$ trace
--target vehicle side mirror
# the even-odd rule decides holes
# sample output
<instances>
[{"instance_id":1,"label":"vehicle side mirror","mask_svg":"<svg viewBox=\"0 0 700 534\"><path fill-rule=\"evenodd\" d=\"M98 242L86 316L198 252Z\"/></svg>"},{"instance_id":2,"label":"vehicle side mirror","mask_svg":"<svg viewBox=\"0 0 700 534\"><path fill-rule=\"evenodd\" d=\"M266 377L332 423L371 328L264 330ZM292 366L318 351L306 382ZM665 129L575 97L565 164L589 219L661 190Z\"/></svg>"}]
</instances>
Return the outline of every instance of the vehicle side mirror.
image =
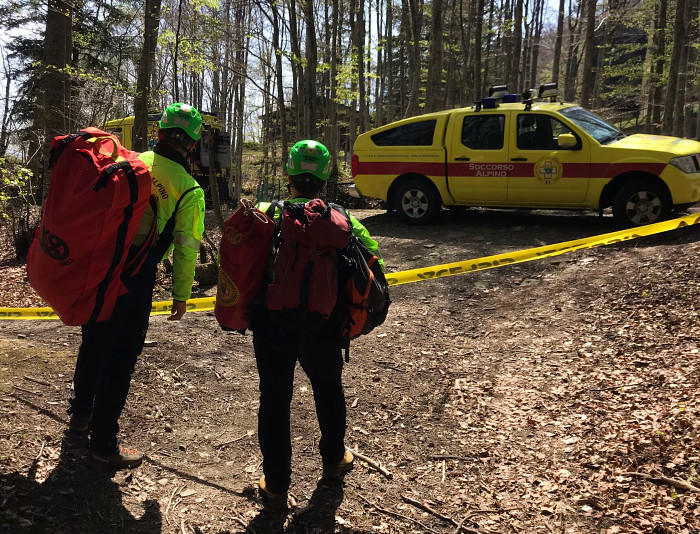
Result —
<instances>
[{"instance_id":1,"label":"vehicle side mirror","mask_svg":"<svg viewBox=\"0 0 700 534\"><path fill-rule=\"evenodd\" d=\"M558 147L562 149L570 149L576 147L578 143L576 137L572 134L568 133L564 133L559 135L557 139Z\"/></svg>"}]
</instances>

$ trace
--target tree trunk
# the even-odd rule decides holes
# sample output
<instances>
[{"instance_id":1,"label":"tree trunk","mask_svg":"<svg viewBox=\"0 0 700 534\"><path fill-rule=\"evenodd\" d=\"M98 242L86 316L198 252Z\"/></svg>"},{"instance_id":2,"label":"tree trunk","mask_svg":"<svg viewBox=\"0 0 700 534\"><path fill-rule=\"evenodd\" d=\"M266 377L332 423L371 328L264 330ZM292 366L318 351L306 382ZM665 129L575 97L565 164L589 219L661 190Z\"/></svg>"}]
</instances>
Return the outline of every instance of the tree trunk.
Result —
<instances>
[{"instance_id":1,"label":"tree trunk","mask_svg":"<svg viewBox=\"0 0 700 534\"><path fill-rule=\"evenodd\" d=\"M411 34L410 23L410 18L408 6L408 0L401 0L401 43L399 49L399 92L400 96L399 101L399 111L397 115L402 117L405 112L407 104L406 98L410 89L407 85L406 64L409 53L408 49L410 45Z\"/></svg>"},{"instance_id":2,"label":"tree trunk","mask_svg":"<svg viewBox=\"0 0 700 534\"><path fill-rule=\"evenodd\" d=\"M339 0L332 0L333 4L330 67L330 132L329 137L331 141L328 146L332 159L331 177L337 184L338 170L338 150L339 144L338 121L337 90L337 84L338 46L340 26L339 19Z\"/></svg>"},{"instance_id":3,"label":"tree trunk","mask_svg":"<svg viewBox=\"0 0 700 534\"><path fill-rule=\"evenodd\" d=\"M652 103L652 123L655 130L661 122L661 114L663 94L663 85L662 80L665 67L665 55L666 45L665 41L667 25L667 15L668 5L667 0L659 0L658 5L658 14L657 18L656 31L654 35L654 52L656 60L656 65L654 69Z\"/></svg>"},{"instance_id":4,"label":"tree trunk","mask_svg":"<svg viewBox=\"0 0 700 534\"><path fill-rule=\"evenodd\" d=\"M180 102L179 95L178 69L180 34L182 14L183 0L179 0L178 7L178 15L175 35L175 39L173 59L173 91L175 102Z\"/></svg>"},{"instance_id":5,"label":"tree trunk","mask_svg":"<svg viewBox=\"0 0 700 534\"><path fill-rule=\"evenodd\" d=\"M148 117L150 98L150 86L149 82L155 58L161 5L161 0L146 0L146 5L144 25L144 38L140 61L138 66L137 83L137 95L134 101L134 120L132 150L140 152L147 150L148 146Z\"/></svg>"},{"instance_id":6,"label":"tree trunk","mask_svg":"<svg viewBox=\"0 0 700 534\"><path fill-rule=\"evenodd\" d=\"M523 0L516 0L514 18L513 22L514 26L513 31L513 47L509 54L511 63L510 76L508 80L509 89L514 92L517 92L519 86L520 72L520 67L522 55L522 37L523 15Z\"/></svg>"},{"instance_id":7,"label":"tree trunk","mask_svg":"<svg viewBox=\"0 0 700 534\"><path fill-rule=\"evenodd\" d=\"M544 2L541 0L536 0L533 17L535 26L532 41L532 56L530 74L529 85L530 89L535 87L538 70L541 36L543 26L544 8Z\"/></svg>"},{"instance_id":8,"label":"tree trunk","mask_svg":"<svg viewBox=\"0 0 700 534\"><path fill-rule=\"evenodd\" d=\"M559 6L557 22L556 38L554 52L552 71L552 81L558 84L561 59L561 52L563 41L564 17L565 0L559 0Z\"/></svg>"},{"instance_id":9,"label":"tree trunk","mask_svg":"<svg viewBox=\"0 0 700 534\"><path fill-rule=\"evenodd\" d=\"M70 107L71 79L66 67L70 65L72 45L72 9L69 4L62 0L49 0L44 41L44 48L39 81L39 91L35 111L34 128L43 135L43 148L40 152L42 156L36 163L31 165L33 171L39 176L42 189L42 202L47 197L50 173L48 167L48 155L53 137L67 132L70 124Z\"/></svg>"},{"instance_id":10,"label":"tree trunk","mask_svg":"<svg viewBox=\"0 0 700 534\"><path fill-rule=\"evenodd\" d=\"M430 42L426 88L426 94L425 111L430 112L437 111L440 107L442 88L443 50L443 0L433 0L432 7Z\"/></svg>"},{"instance_id":11,"label":"tree trunk","mask_svg":"<svg viewBox=\"0 0 700 534\"><path fill-rule=\"evenodd\" d=\"M386 48L386 43L383 32L382 23L383 13L384 15L382 0L378 0L377 6L376 29L376 34L378 38L377 67L378 80L375 86L375 95L374 99L376 112L375 115L375 127L384 124L384 114L387 104L386 100L384 97L386 90L386 80L387 76L386 67L386 58L388 51Z\"/></svg>"},{"instance_id":12,"label":"tree trunk","mask_svg":"<svg viewBox=\"0 0 700 534\"><path fill-rule=\"evenodd\" d=\"M393 0L386 0L386 45L385 66L387 82L386 94L388 98L386 100L385 119L383 124L393 122L395 101L394 100L394 86L393 63Z\"/></svg>"},{"instance_id":13,"label":"tree trunk","mask_svg":"<svg viewBox=\"0 0 700 534\"><path fill-rule=\"evenodd\" d=\"M596 0L586 0L586 29L584 39L583 80L582 78L581 106L588 108L590 105L590 99L592 91L592 84L591 75L597 76L600 73L592 73L595 43L594 38L594 34L596 18Z\"/></svg>"},{"instance_id":14,"label":"tree trunk","mask_svg":"<svg viewBox=\"0 0 700 534\"><path fill-rule=\"evenodd\" d=\"M301 62L302 57L296 11L296 0L290 0L289 10L290 38L290 43L292 54L292 81L293 85L291 105L295 115L295 136L298 138L302 129L302 112L304 104L303 90L303 70Z\"/></svg>"},{"instance_id":15,"label":"tree trunk","mask_svg":"<svg viewBox=\"0 0 700 534\"><path fill-rule=\"evenodd\" d=\"M10 97L11 93L13 76L11 74L10 66L8 58L0 51L2 58L3 69L6 83L5 89L3 114L0 126L0 158L4 158L6 154L9 143L9 132L10 118L12 109L10 103Z\"/></svg>"},{"instance_id":16,"label":"tree trunk","mask_svg":"<svg viewBox=\"0 0 700 534\"><path fill-rule=\"evenodd\" d=\"M280 31L278 7L278 3L274 1L270 1L270 8L272 13L273 27L273 45L275 53L275 65L277 92L277 109L280 139L281 141L281 151L283 158L288 152L288 146L286 116L286 108L284 98L283 73L283 59L280 41Z\"/></svg>"},{"instance_id":17,"label":"tree trunk","mask_svg":"<svg viewBox=\"0 0 700 534\"><path fill-rule=\"evenodd\" d=\"M674 26L673 45L670 59L665 102L664 107L664 115L662 125L662 133L669 135L673 132L674 123L674 119L673 115L677 97L680 68L681 52L686 43L687 32L686 31L686 21L684 17L686 13L686 6L689 0L677 0Z\"/></svg>"},{"instance_id":18,"label":"tree trunk","mask_svg":"<svg viewBox=\"0 0 700 534\"><path fill-rule=\"evenodd\" d=\"M420 32L421 24L418 2L420 0L402 0L408 4L411 24L411 30L410 34L411 44L408 55L408 68L411 81L409 101L403 117L410 117L418 114L419 104L419 93L421 78Z\"/></svg>"},{"instance_id":19,"label":"tree trunk","mask_svg":"<svg viewBox=\"0 0 700 534\"><path fill-rule=\"evenodd\" d=\"M307 101L305 108L306 125L304 137L313 139L316 138L316 109L318 100L316 92L317 50L316 30L315 21L315 5L313 1L307 0L305 3L306 33L306 58L307 62L306 69L305 89Z\"/></svg>"},{"instance_id":20,"label":"tree trunk","mask_svg":"<svg viewBox=\"0 0 700 534\"><path fill-rule=\"evenodd\" d=\"M689 47L688 42L688 29L691 11L691 0L685 0L685 4L682 19L684 29L683 30L680 58L678 68L678 83L676 93L676 97L673 109L673 135L679 137L683 137L683 130L684 110L686 102L686 89Z\"/></svg>"},{"instance_id":21,"label":"tree trunk","mask_svg":"<svg viewBox=\"0 0 700 534\"><path fill-rule=\"evenodd\" d=\"M359 126L360 130L364 131L368 129L368 113L364 58L365 52L365 36L366 32L364 14L364 0L358 0L358 6L356 16L356 35L357 39L356 43L357 63L357 80L359 92L358 96L359 104Z\"/></svg>"},{"instance_id":22,"label":"tree trunk","mask_svg":"<svg viewBox=\"0 0 700 534\"><path fill-rule=\"evenodd\" d=\"M351 61L350 86L352 96L350 100L349 113L349 124L348 147L345 155L346 163L350 162L350 152L357 134L358 119L357 106L358 103L356 95L358 80L356 73L357 63L363 61L357 57L357 50L356 46L358 29L356 16L357 4L356 0L350 0L349 6L350 52Z\"/></svg>"},{"instance_id":23,"label":"tree trunk","mask_svg":"<svg viewBox=\"0 0 700 534\"><path fill-rule=\"evenodd\" d=\"M492 39L488 36L485 51L486 62L482 62L484 66L483 69L483 74L482 81L480 86L475 86L476 96L475 94L476 100L481 99L485 92L487 82L488 83L490 71L493 46L492 45ZM493 28L495 7L495 0L489 0L489 18L487 28Z\"/></svg>"}]
</instances>

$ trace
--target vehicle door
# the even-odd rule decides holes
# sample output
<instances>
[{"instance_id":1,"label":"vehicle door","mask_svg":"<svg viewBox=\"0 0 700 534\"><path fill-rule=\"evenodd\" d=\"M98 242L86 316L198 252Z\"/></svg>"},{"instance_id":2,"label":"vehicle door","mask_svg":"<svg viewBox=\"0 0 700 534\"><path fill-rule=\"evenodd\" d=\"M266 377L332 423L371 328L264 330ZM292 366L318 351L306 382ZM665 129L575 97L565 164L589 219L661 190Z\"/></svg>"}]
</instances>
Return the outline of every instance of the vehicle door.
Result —
<instances>
[{"instance_id":1,"label":"vehicle door","mask_svg":"<svg viewBox=\"0 0 700 534\"><path fill-rule=\"evenodd\" d=\"M484 205L501 202L507 200L507 176L510 165L508 158L508 148L505 138L508 120L507 112L500 112L496 109L487 111L456 112L451 116L446 137L448 186L453 199L459 204L478 203Z\"/></svg>"},{"instance_id":2,"label":"vehicle door","mask_svg":"<svg viewBox=\"0 0 700 534\"><path fill-rule=\"evenodd\" d=\"M590 150L588 141L555 116L540 112L524 111L516 114L509 133L511 149L510 160L515 166L515 171L509 174L508 183L508 204L513 205L576 207L583 204L589 186ZM576 140L576 145L563 149L557 141L560 134L572 134Z\"/></svg>"}]
</instances>

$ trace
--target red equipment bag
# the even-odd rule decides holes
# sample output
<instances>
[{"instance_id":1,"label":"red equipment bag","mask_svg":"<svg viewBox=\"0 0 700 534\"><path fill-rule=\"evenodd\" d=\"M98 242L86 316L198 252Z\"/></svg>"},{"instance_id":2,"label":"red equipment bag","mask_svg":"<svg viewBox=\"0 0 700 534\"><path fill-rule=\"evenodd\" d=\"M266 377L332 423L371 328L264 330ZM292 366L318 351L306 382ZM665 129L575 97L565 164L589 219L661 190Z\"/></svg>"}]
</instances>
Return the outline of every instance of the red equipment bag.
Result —
<instances>
[{"instance_id":1,"label":"red equipment bag","mask_svg":"<svg viewBox=\"0 0 700 534\"><path fill-rule=\"evenodd\" d=\"M148 167L137 158L138 154L123 148L116 137L96 128L87 128L77 133L54 138L51 149L51 181L41 220L30 249L27 262L27 271L30 284L45 301L54 309L64 324L75 326L107 320L111 317L117 298L127 290L121 279L128 253L151 195L151 181ZM150 246L155 235L154 228L145 246Z\"/></svg>"},{"instance_id":2,"label":"red equipment bag","mask_svg":"<svg viewBox=\"0 0 700 534\"><path fill-rule=\"evenodd\" d=\"M280 236L276 248L271 281L268 286L266 295L267 307L270 312L279 312L273 316L290 328L294 324L311 330L323 325L330 317L336 305L338 294L338 252L346 246L352 234L348 219L318 198L305 203L293 204L286 202L283 209Z\"/></svg>"},{"instance_id":3,"label":"red equipment bag","mask_svg":"<svg viewBox=\"0 0 700 534\"><path fill-rule=\"evenodd\" d=\"M220 248L220 261L219 276L215 306L215 316L221 327L228 330L244 330L249 327L248 308L258 293L266 277L267 262L271 252L271 245L275 227L275 222L264 213L254 208L250 202L243 200L242 205L225 222Z\"/></svg>"}]
</instances>

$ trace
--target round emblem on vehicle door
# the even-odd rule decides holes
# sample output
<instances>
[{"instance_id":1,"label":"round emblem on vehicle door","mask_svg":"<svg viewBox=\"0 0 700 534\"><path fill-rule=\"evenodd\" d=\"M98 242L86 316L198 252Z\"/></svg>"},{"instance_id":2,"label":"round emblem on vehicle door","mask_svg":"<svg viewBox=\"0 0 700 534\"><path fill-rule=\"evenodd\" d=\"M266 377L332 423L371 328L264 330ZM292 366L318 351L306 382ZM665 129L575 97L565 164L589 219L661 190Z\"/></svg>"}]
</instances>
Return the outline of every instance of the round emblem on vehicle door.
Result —
<instances>
[{"instance_id":1,"label":"round emblem on vehicle door","mask_svg":"<svg viewBox=\"0 0 700 534\"><path fill-rule=\"evenodd\" d=\"M549 155L540 159L534 166L534 176L546 185L556 182L562 176L563 168L561 163L556 157Z\"/></svg>"},{"instance_id":2,"label":"round emblem on vehicle door","mask_svg":"<svg viewBox=\"0 0 700 534\"><path fill-rule=\"evenodd\" d=\"M216 303L225 306L232 306L236 304L240 297L240 293L236 285L226 273L220 268L219 271L219 281L217 289Z\"/></svg>"}]
</instances>

